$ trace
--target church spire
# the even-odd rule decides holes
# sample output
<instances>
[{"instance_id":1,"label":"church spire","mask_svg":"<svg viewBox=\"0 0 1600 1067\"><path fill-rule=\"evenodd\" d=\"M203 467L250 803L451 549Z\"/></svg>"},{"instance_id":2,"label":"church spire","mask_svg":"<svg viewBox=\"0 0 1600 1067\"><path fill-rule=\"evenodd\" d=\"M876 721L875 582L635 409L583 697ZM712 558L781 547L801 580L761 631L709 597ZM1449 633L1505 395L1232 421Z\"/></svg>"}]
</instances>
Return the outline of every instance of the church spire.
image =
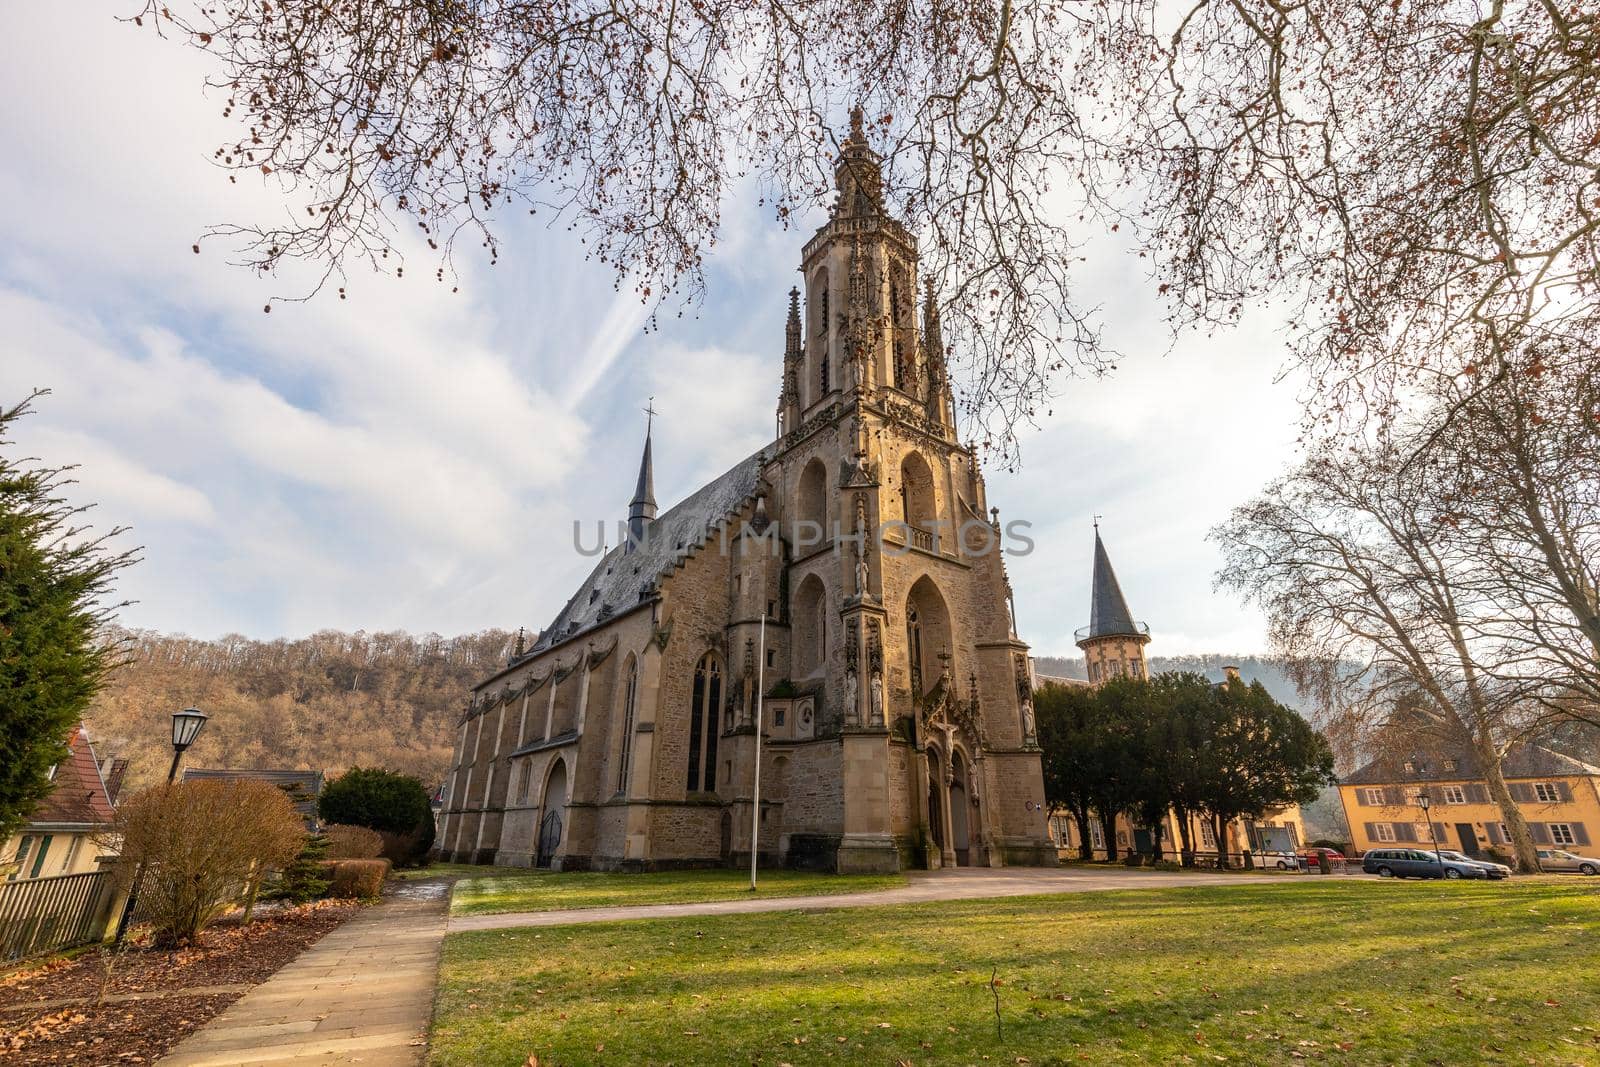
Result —
<instances>
[{"instance_id":1,"label":"church spire","mask_svg":"<svg viewBox=\"0 0 1600 1067\"><path fill-rule=\"evenodd\" d=\"M630 503L628 519L628 550L644 540L648 526L657 516L657 507L654 494L651 434L653 427L653 396L645 410L647 414L647 430L634 498Z\"/></svg>"}]
</instances>

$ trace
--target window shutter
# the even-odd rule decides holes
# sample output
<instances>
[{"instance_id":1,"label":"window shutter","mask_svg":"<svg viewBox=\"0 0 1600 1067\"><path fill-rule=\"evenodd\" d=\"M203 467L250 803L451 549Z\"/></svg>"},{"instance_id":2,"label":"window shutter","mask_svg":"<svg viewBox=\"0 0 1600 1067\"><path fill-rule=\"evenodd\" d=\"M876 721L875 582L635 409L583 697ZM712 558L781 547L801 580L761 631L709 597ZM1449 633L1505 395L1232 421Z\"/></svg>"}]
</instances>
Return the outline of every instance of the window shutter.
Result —
<instances>
[{"instance_id":1,"label":"window shutter","mask_svg":"<svg viewBox=\"0 0 1600 1067\"><path fill-rule=\"evenodd\" d=\"M1554 783L1558 792L1561 802L1566 803L1570 803L1574 800L1570 785L1565 781L1559 781Z\"/></svg>"},{"instance_id":2,"label":"window shutter","mask_svg":"<svg viewBox=\"0 0 1600 1067\"><path fill-rule=\"evenodd\" d=\"M1384 787L1384 794L1386 803L1393 806L1403 806L1405 803L1404 791L1402 787L1394 786Z\"/></svg>"},{"instance_id":3,"label":"window shutter","mask_svg":"<svg viewBox=\"0 0 1600 1067\"><path fill-rule=\"evenodd\" d=\"M1581 846L1587 846L1591 844L1589 836L1583 823L1571 823L1570 826L1577 844Z\"/></svg>"},{"instance_id":4,"label":"window shutter","mask_svg":"<svg viewBox=\"0 0 1600 1067\"><path fill-rule=\"evenodd\" d=\"M1533 803L1535 798L1532 786L1525 782L1511 782L1506 784L1513 800L1519 803Z\"/></svg>"},{"instance_id":5,"label":"window shutter","mask_svg":"<svg viewBox=\"0 0 1600 1067\"><path fill-rule=\"evenodd\" d=\"M1489 794L1485 785L1478 783L1469 783L1464 787L1468 802L1475 804L1484 804L1489 803Z\"/></svg>"},{"instance_id":6,"label":"window shutter","mask_svg":"<svg viewBox=\"0 0 1600 1067\"><path fill-rule=\"evenodd\" d=\"M1536 844L1547 845L1551 844L1551 839L1545 823L1529 823L1529 829L1533 840Z\"/></svg>"},{"instance_id":7,"label":"window shutter","mask_svg":"<svg viewBox=\"0 0 1600 1067\"><path fill-rule=\"evenodd\" d=\"M1357 806L1369 806L1367 799L1366 787L1359 787L1354 790L1354 794Z\"/></svg>"},{"instance_id":8,"label":"window shutter","mask_svg":"<svg viewBox=\"0 0 1600 1067\"><path fill-rule=\"evenodd\" d=\"M1376 829L1376 823L1372 822L1364 822L1364 829L1368 842L1377 843L1378 839Z\"/></svg>"},{"instance_id":9,"label":"window shutter","mask_svg":"<svg viewBox=\"0 0 1600 1067\"><path fill-rule=\"evenodd\" d=\"M1416 843L1417 837L1414 824L1408 823L1395 823L1394 827L1397 841Z\"/></svg>"},{"instance_id":10,"label":"window shutter","mask_svg":"<svg viewBox=\"0 0 1600 1067\"><path fill-rule=\"evenodd\" d=\"M1446 824L1442 822L1435 822L1433 824L1434 841L1442 845L1447 844L1448 840Z\"/></svg>"}]
</instances>

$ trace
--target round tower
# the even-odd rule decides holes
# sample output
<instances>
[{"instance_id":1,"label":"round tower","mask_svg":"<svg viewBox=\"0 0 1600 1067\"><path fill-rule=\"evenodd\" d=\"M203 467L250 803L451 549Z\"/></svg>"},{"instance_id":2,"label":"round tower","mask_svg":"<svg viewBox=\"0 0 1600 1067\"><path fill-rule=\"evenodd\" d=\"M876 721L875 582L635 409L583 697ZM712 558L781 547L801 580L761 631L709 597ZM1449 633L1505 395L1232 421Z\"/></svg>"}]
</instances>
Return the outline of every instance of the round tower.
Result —
<instances>
[{"instance_id":1,"label":"round tower","mask_svg":"<svg viewBox=\"0 0 1600 1067\"><path fill-rule=\"evenodd\" d=\"M1095 523L1093 582L1090 625L1076 632L1076 645L1084 651L1089 682L1095 686L1113 677L1149 678L1145 647L1150 641L1148 625L1135 621L1122 592Z\"/></svg>"}]
</instances>

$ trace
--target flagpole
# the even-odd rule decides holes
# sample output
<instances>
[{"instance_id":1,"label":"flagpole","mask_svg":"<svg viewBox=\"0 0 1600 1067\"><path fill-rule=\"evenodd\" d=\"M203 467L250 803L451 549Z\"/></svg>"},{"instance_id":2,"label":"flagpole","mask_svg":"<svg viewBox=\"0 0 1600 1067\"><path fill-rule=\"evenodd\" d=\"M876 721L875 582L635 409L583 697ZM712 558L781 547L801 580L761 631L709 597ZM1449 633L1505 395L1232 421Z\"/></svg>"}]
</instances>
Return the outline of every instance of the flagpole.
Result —
<instances>
[{"instance_id":1,"label":"flagpole","mask_svg":"<svg viewBox=\"0 0 1600 1067\"><path fill-rule=\"evenodd\" d=\"M765 608L761 617L758 659L758 677L755 710L755 759L752 816L750 872L750 890L755 891L757 887L757 864L760 809L761 748L762 732L762 703L764 688L764 667L765 661L764 646Z\"/></svg>"}]
</instances>

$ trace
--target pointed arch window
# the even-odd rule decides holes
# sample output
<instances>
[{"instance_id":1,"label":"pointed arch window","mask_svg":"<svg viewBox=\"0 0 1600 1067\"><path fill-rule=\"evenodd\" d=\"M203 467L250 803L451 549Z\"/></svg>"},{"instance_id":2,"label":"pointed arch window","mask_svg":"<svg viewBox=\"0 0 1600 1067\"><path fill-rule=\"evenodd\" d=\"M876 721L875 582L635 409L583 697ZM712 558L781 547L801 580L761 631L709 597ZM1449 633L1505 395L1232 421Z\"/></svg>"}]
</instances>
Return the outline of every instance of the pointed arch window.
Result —
<instances>
[{"instance_id":1,"label":"pointed arch window","mask_svg":"<svg viewBox=\"0 0 1600 1067\"><path fill-rule=\"evenodd\" d=\"M619 794L627 794L634 739L637 692L637 661L630 659L624 683L623 696L622 736L618 764L618 772L616 789Z\"/></svg>"},{"instance_id":2,"label":"pointed arch window","mask_svg":"<svg viewBox=\"0 0 1600 1067\"><path fill-rule=\"evenodd\" d=\"M920 700L923 691L922 678L922 631L919 613L915 607L911 607L907 614L908 640L912 693L914 699Z\"/></svg>"},{"instance_id":3,"label":"pointed arch window","mask_svg":"<svg viewBox=\"0 0 1600 1067\"><path fill-rule=\"evenodd\" d=\"M714 791L716 787L715 777L722 694L722 676L720 663L715 654L707 652L695 667L690 714L689 752L686 787L689 792Z\"/></svg>"}]
</instances>

